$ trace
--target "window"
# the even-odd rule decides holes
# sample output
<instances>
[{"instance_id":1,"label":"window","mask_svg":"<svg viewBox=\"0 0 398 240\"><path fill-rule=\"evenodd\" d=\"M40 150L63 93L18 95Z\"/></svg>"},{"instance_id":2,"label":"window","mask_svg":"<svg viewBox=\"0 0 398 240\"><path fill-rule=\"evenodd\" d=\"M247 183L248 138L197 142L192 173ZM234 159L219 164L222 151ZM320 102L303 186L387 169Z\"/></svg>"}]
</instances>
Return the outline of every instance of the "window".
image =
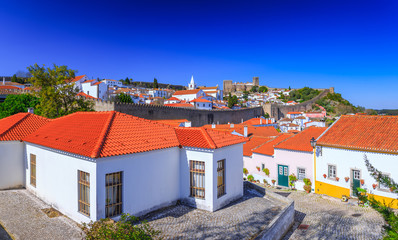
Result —
<instances>
[{"instance_id":1,"label":"window","mask_svg":"<svg viewBox=\"0 0 398 240\"><path fill-rule=\"evenodd\" d=\"M390 189L387 185L383 184L380 180L378 183L378 185L380 190L387 190L389 191ZM384 178L385 177L389 177L389 174L382 173L382 177Z\"/></svg>"},{"instance_id":2,"label":"window","mask_svg":"<svg viewBox=\"0 0 398 240\"><path fill-rule=\"evenodd\" d=\"M90 174L82 171L78 171L78 211L85 215L90 216Z\"/></svg>"},{"instance_id":3,"label":"window","mask_svg":"<svg viewBox=\"0 0 398 240\"><path fill-rule=\"evenodd\" d=\"M336 176L336 166L330 165L328 165L328 177L331 178L335 178Z\"/></svg>"},{"instance_id":4,"label":"window","mask_svg":"<svg viewBox=\"0 0 398 240\"><path fill-rule=\"evenodd\" d=\"M225 160L221 160L217 162L217 196L218 198L224 195L225 195Z\"/></svg>"},{"instance_id":5,"label":"window","mask_svg":"<svg viewBox=\"0 0 398 240\"><path fill-rule=\"evenodd\" d=\"M261 168L262 170L265 169L265 164L261 164Z\"/></svg>"},{"instance_id":6,"label":"window","mask_svg":"<svg viewBox=\"0 0 398 240\"><path fill-rule=\"evenodd\" d=\"M121 214L122 212L122 172L115 172L117 173L106 174L105 180L106 190L106 201L105 212L106 218L111 217L113 217Z\"/></svg>"},{"instance_id":7,"label":"window","mask_svg":"<svg viewBox=\"0 0 398 240\"><path fill-rule=\"evenodd\" d=\"M205 198L205 164L204 162L196 161L192 161L191 159L190 164L190 196L197 198Z\"/></svg>"},{"instance_id":8,"label":"window","mask_svg":"<svg viewBox=\"0 0 398 240\"><path fill-rule=\"evenodd\" d=\"M36 187L36 155L32 154L30 154L30 182L31 186Z\"/></svg>"},{"instance_id":9,"label":"window","mask_svg":"<svg viewBox=\"0 0 398 240\"><path fill-rule=\"evenodd\" d=\"M303 168L298 168L298 174L297 172L298 180L303 180L305 177L305 169Z\"/></svg>"}]
</instances>

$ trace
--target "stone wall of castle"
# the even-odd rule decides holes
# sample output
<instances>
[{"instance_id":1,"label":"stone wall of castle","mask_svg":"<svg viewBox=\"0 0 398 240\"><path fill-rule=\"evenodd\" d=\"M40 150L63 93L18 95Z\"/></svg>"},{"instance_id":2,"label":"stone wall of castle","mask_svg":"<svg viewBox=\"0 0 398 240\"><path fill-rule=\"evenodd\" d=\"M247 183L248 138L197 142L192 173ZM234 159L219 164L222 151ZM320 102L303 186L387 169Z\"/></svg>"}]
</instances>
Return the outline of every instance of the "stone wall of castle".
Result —
<instances>
[{"instance_id":1,"label":"stone wall of castle","mask_svg":"<svg viewBox=\"0 0 398 240\"><path fill-rule=\"evenodd\" d=\"M253 79L252 83L233 83L233 81L231 80L224 80L223 83L223 89L224 95L238 91L250 91L253 86L259 86L259 77L253 77Z\"/></svg>"}]
</instances>

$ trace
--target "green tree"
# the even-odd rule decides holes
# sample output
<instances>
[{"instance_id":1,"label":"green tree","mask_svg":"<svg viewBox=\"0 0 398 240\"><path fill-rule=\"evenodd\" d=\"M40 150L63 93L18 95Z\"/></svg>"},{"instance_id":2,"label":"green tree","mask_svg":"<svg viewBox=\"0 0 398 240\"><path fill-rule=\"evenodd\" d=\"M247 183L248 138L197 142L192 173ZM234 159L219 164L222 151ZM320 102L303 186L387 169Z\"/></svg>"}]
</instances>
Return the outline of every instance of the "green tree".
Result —
<instances>
[{"instance_id":1,"label":"green tree","mask_svg":"<svg viewBox=\"0 0 398 240\"><path fill-rule=\"evenodd\" d=\"M158 81L155 77L153 83L153 88L159 88Z\"/></svg>"},{"instance_id":2,"label":"green tree","mask_svg":"<svg viewBox=\"0 0 398 240\"><path fill-rule=\"evenodd\" d=\"M289 90L291 90L291 87L289 85Z\"/></svg>"},{"instance_id":3,"label":"green tree","mask_svg":"<svg viewBox=\"0 0 398 240\"><path fill-rule=\"evenodd\" d=\"M264 115L265 118L270 118L270 116L268 112L267 111Z\"/></svg>"},{"instance_id":4,"label":"green tree","mask_svg":"<svg viewBox=\"0 0 398 240\"><path fill-rule=\"evenodd\" d=\"M76 96L79 90L71 80L75 77L75 71L70 69L66 65L58 66L54 64L52 68L46 68L37 64L34 65L27 68L32 75L31 81L34 87L40 91L34 93L40 98L37 107L43 117L55 118L79 111L93 111L93 102Z\"/></svg>"},{"instance_id":5,"label":"green tree","mask_svg":"<svg viewBox=\"0 0 398 240\"><path fill-rule=\"evenodd\" d=\"M11 79L11 82L18 82L18 80L16 74L14 74Z\"/></svg>"},{"instance_id":6,"label":"green tree","mask_svg":"<svg viewBox=\"0 0 398 240\"><path fill-rule=\"evenodd\" d=\"M238 103L238 99L236 95L232 96L231 97L231 93L229 93L228 102L228 107L231 108L236 104Z\"/></svg>"},{"instance_id":7,"label":"green tree","mask_svg":"<svg viewBox=\"0 0 398 240\"><path fill-rule=\"evenodd\" d=\"M129 78L127 76L126 79L125 78L124 82L126 85L130 85L130 83L131 83Z\"/></svg>"},{"instance_id":8,"label":"green tree","mask_svg":"<svg viewBox=\"0 0 398 240\"><path fill-rule=\"evenodd\" d=\"M385 225L383 226L384 230L384 239L392 240L393 239L398 239L398 213L394 212L394 211L391 207L392 202L390 205L377 201L374 197L369 197L366 195L362 196L361 194L359 197L362 202L368 202L371 207L380 213L383 217L385 221ZM378 182L383 185L388 186L393 193L398 194L398 184L392 179L387 175L384 174L373 166L370 162L366 155L364 155L364 160L368 170L371 176Z\"/></svg>"},{"instance_id":9,"label":"green tree","mask_svg":"<svg viewBox=\"0 0 398 240\"><path fill-rule=\"evenodd\" d=\"M118 102L129 103L133 103L133 102L132 98L128 95L123 93L119 93L121 94L117 95L117 100Z\"/></svg>"},{"instance_id":10,"label":"green tree","mask_svg":"<svg viewBox=\"0 0 398 240\"><path fill-rule=\"evenodd\" d=\"M27 112L28 108L33 107L31 108L36 108L36 107L39 103L39 99L36 97L30 94L21 94L17 95L8 95L3 103L0 103L0 118L2 118L7 117L20 112ZM36 109L35 113L39 115L39 113Z\"/></svg>"},{"instance_id":11,"label":"green tree","mask_svg":"<svg viewBox=\"0 0 398 240\"><path fill-rule=\"evenodd\" d=\"M251 90L250 91L254 93L254 92L258 92L258 86L252 86Z\"/></svg>"},{"instance_id":12,"label":"green tree","mask_svg":"<svg viewBox=\"0 0 398 240\"><path fill-rule=\"evenodd\" d=\"M268 88L264 86L260 86L262 87L259 87L259 92L265 93L268 92Z\"/></svg>"}]
</instances>

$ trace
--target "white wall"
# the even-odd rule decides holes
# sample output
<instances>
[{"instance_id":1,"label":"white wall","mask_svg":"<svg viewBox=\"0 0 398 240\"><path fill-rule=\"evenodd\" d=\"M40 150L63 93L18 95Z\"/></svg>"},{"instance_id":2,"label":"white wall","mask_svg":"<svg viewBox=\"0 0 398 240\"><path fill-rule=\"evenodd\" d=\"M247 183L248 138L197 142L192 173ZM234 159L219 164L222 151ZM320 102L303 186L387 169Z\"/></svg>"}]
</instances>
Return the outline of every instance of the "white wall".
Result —
<instances>
[{"instance_id":1,"label":"white wall","mask_svg":"<svg viewBox=\"0 0 398 240\"><path fill-rule=\"evenodd\" d=\"M316 177L317 181L323 182L346 188L350 188L350 184L352 179L351 172L352 169L361 171L361 179L365 179L365 184L360 187L367 189L372 193L381 196L392 198L396 198L396 194L391 193L387 191L374 190L372 186L376 182L370 175L366 167L364 160L364 153L372 165L376 168L384 173L390 174L390 177L396 180L398 179L398 155L390 154L367 152L352 150L334 148L326 147L322 147L322 154L317 156L316 163ZM322 174L328 174L328 164L332 164L336 165L336 176L340 178L338 181L332 179L324 178ZM349 183L344 180L345 176L350 178Z\"/></svg>"},{"instance_id":2,"label":"white wall","mask_svg":"<svg viewBox=\"0 0 398 240\"><path fill-rule=\"evenodd\" d=\"M0 189L19 188L24 186L24 178L25 174L24 169L24 143L19 141L0 141Z\"/></svg>"},{"instance_id":3,"label":"white wall","mask_svg":"<svg viewBox=\"0 0 398 240\"><path fill-rule=\"evenodd\" d=\"M98 188L97 192L98 214L97 212L98 219L105 217L106 192L105 183L105 174L122 171L123 185L122 200L123 198L123 212L139 216L162 207L169 206L179 199L179 149L178 147L119 156L101 158L97 159L97 184Z\"/></svg>"},{"instance_id":4,"label":"white wall","mask_svg":"<svg viewBox=\"0 0 398 240\"><path fill-rule=\"evenodd\" d=\"M80 158L74 155L48 148L41 147L30 143L26 143L26 154L25 158L26 164L26 188L64 214L78 222L87 222L97 219L96 208L97 204L96 197L96 163ZM90 218L78 211L78 170L86 172L90 174ZM30 154L36 154L36 187L30 186Z\"/></svg>"}]
</instances>

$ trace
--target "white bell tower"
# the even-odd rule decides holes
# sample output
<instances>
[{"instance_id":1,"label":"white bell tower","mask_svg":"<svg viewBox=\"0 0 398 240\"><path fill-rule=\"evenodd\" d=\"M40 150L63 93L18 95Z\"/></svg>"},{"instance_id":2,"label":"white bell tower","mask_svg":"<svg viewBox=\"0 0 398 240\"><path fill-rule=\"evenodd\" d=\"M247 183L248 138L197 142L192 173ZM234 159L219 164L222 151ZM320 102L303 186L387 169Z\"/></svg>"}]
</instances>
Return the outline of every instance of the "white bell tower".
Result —
<instances>
[{"instance_id":1,"label":"white bell tower","mask_svg":"<svg viewBox=\"0 0 398 240\"><path fill-rule=\"evenodd\" d=\"M192 90L196 89L196 84L195 84L193 76L192 75L191 80L188 86L188 90Z\"/></svg>"}]
</instances>

